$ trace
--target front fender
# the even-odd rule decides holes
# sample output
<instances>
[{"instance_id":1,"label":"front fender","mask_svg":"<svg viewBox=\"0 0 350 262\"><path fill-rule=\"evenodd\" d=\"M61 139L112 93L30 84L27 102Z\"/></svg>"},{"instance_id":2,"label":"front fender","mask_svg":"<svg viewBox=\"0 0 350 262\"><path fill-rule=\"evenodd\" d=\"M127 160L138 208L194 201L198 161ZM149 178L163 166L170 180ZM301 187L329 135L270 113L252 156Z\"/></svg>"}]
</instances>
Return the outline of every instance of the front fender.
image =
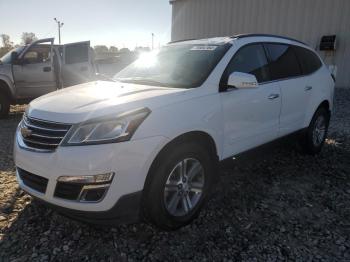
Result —
<instances>
[{"instance_id":1,"label":"front fender","mask_svg":"<svg viewBox=\"0 0 350 262\"><path fill-rule=\"evenodd\" d=\"M1 65L0 70L0 82L4 83L2 84L4 85L0 85L0 88L5 88L5 90L13 99L15 96L15 86L12 74L12 67L13 66L5 64L7 65Z\"/></svg>"},{"instance_id":2,"label":"front fender","mask_svg":"<svg viewBox=\"0 0 350 262\"><path fill-rule=\"evenodd\" d=\"M217 94L203 96L155 109L138 129L134 135L134 139L138 139L146 137L159 136L163 136L167 138L171 141L181 135L192 132L197 132L199 131L207 134L214 140L219 159L223 158L222 157L223 130L222 125L222 116L220 100Z\"/></svg>"}]
</instances>

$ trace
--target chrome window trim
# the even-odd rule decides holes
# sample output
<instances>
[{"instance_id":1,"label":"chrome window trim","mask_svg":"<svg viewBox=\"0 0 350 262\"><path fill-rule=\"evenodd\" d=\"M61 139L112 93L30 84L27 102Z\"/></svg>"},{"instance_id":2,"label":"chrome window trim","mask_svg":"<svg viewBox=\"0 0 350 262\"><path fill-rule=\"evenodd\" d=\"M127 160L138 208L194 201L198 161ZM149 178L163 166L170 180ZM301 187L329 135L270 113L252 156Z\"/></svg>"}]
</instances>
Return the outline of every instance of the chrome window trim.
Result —
<instances>
[{"instance_id":1,"label":"chrome window trim","mask_svg":"<svg viewBox=\"0 0 350 262\"><path fill-rule=\"evenodd\" d=\"M314 72L310 74L298 76L286 78L279 79L263 82L258 84L260 85L258 86L262 85L278 82L290 80L306 77L308 77L318 72L322 67L321 68Z\"/></svg>"}]
</instances>

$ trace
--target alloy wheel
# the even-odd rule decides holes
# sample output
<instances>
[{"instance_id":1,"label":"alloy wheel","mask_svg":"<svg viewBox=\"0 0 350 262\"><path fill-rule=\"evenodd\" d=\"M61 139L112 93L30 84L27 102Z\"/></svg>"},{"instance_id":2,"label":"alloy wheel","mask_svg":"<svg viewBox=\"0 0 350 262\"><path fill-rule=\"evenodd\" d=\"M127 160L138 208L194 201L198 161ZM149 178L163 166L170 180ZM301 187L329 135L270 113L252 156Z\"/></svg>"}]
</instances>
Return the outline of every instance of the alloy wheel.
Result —
<instances>
[{"instance_id":1,"label":"alloy wheel","mask_svg":"<svg viewBox=\"0 0 350 262\"><path fill-rule=\"evenodd\" d=\"M164 193L164 200L165 206L167 210L171 215L179 217L180 216L184 216L191 212L196 206L199 202L202 196L204 188L205 178L204 173L204 169L202 165L197 159L191 158L186 158L176 164L172 171L170 173L165 184Z\"/></svg>"},{"instance_id":2,"label":"alloy wheel","mask_svg":"<svg viewBox=\"0 0 350 262\"><path fill-rule=\"evenodd\" d=\"M322 115L320 115L316 120L314 126L313 133L312 138L313 136L313 142L315 146L318 146L322 144L325 138L326 132L326 120L324 116Z\"/></svg>"}]
</instances>

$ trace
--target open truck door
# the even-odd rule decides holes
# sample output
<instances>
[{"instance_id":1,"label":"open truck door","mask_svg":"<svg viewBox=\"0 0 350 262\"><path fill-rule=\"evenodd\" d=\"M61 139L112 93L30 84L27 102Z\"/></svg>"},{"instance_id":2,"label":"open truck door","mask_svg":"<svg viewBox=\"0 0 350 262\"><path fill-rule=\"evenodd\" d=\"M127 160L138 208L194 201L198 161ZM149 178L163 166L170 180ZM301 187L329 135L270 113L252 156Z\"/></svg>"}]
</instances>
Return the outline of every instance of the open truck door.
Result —
<instances>
[{"instance_id":1,"label":"open truck door","mask_svg":"<svg viewBox=\"0 0 350 262\"><path fill-rule=\"evenodd\" d=\"M54 38L49 38L36 41L29 45L21 52L13 63L12 68L14 80L16 84L16 97L21 98L35 98L56 90L57 88L54 65L54 55L53 48Z\"/></svg>"},{"instance_id":2,"label":"open truck door","mask_svg":"<svg viewBox=\"0 0 350 262\"><path fill-rule=\"evenodd\" d=\"M90 46L90 41L81 42L66 44L62 46L62 69L61 76L64 88L66 87L90 81L94 78L95 72L92 60L93 56Z\"/></svg>"}]
</instances>

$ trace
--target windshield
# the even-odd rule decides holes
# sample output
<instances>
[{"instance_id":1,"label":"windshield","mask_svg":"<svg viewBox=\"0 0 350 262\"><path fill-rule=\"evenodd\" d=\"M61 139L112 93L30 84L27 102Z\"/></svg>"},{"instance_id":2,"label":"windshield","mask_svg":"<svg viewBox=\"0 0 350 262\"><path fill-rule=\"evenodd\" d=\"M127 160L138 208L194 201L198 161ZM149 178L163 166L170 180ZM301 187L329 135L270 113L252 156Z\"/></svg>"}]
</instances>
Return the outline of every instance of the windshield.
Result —
<instances>
[{"instance_id":1,"label":"windshield","mask_svg":"<svg viewBox=\"0 0 350 262\"><path fill-rule=\"evenodd\" d=\"M23 51L24 47L23 45L22 47L20 47L13 49L7 53L2 57L0 58L0 62L4 64L11 64L12 60L11 62L11 53L15 51L18 55Z\"/></svg>"},{"instance_id":2,"label":"windshield","mask_svg":"<svg viewBox=\"0 0 350 262\"><path fill-rule=\"evenodd\" d=\"M207 78L211 72L229 48L229 45L194 45L196 44L171 45L164 47L159 50L143 54L133 63L115 75L113 79L117 81L140 84L182 88L192 88L200 86Z\"/></svg>"}]
</instances>

